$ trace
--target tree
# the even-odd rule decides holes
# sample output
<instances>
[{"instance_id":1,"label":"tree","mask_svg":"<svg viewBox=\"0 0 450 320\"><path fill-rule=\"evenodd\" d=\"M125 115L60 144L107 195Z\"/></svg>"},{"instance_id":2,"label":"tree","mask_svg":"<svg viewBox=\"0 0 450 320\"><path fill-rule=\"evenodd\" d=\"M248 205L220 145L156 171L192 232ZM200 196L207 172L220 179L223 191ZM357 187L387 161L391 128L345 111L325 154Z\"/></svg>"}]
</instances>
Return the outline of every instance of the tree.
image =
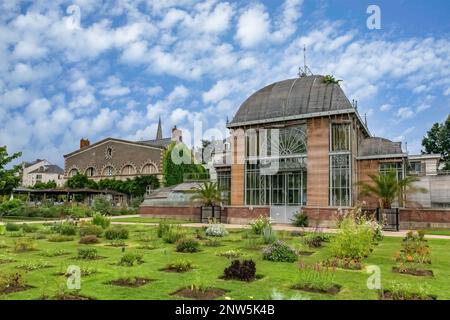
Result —
<instances>
[{"instance_id":1,"label":"tree","mask_svg":"<svg viewBox=\"0 0 450 320\"><path fill-rule=\"evenodd\" d=\"M164 153L163 158L163 168L164 186L170 186L175 185L183 182L184 176L186 174L206 174L206 171L203 166L194 162L192 153L183 143L175 143L170 144ZM178 156L181 163L175 163L173 158Z\"/></svg>"},{"instance_id":2,"label":"tree","mask_svg":"<svg viewBox=\"0 0 450 320\"><path fill-rule=\"evenodd\" d=\"M11 155L8 154L6 145L0 148L0 194L10 194L15 187L19 186L21 179L20 175L21 167L20 165L15 165L10 169L6 169L5 166L15 159L19 158L22 154L20 151Z\"/></svg>"},{"instance_id":3,"label":"tree","mask_svg":"<svg viewBox=\"0 0 450 320\"><path fill-rule=\"evenodd\" d=\"M87 175L82 174L78 174L74 176L69 178L66 183L66 186L72 189L84 189L82 188L98 189L97 183L95 181L88 179Z\"/></svg>"},{"instance_id":4,"label":"tree","mask_svg":"<svg viewBox=\"0 0 450 320\"><path fill-rule=\"evenodd\" d=\"M53 179L52 181L44 182L36 182L34 186L32 187L35 189L52 189L57 187L57 185L55 181Z\"/></svg>"},{"instance_id":5,"label":"tree","mask_svg":"<svg viewBox=\"0 0 450 320\"><path fill-rule=\"evenodd\" d=\"M395 170L391 170L386 173L370 174L371 183L362 182L358 183L361 187L361 196L374 196L378 198L380 208L391 208L392 203L398 195L399 199L405 193L424 192L428 191L423 188L415 187L413 183L420 180L416 177L410 176L400 180L397 180L397 174Z\"/></svg>"},{"instance_id":6,"label":"tree","mask_svg":"<svg viewBox=\"0 0 450 320\"><path fill-rule=\"evenodd\" d=\"M436 153L441 154L442 160L444 163L444 170L450 170L450 114L444 123L440 124L435 122L431 128L423 138L422 143L423 148L422 153L425 154Z\"/></svg>"},{"instance_id":7,"label":"tree","mask_svg":"<svg viewBox=\"0 0 450 320\"><path fill-rule=\"evenodd\" d=\"M201 203L206 206L211 206L219 204L222 202L222 198L220 190L218 187L217 183L211 182L205 182L195 189L194 194L191 199L194 201L202 202Z\"/></svg>"}]
</instances>

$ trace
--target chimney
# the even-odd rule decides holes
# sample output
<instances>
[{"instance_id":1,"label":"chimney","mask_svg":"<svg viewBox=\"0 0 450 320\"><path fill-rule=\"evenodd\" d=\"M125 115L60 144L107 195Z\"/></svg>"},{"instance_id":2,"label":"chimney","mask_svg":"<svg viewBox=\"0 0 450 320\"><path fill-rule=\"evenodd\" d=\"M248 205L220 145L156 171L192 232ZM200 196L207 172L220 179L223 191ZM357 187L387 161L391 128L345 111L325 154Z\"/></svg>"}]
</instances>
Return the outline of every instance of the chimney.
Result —
<instances>
[{"instance_id":1,"label":"chimney","mask_svg":"<svg viewBox=\"0 0 450 320\"><path fill-rule=\"evenodd\" d=\"M178 142L182 142L182 131L179 129L177 129L176 124L172 129L172 135L171 140L174 141Z\"/></svg>"},{"instance_id":2,"label":"chimney","mask_svg":"<svg viewBox=\"0 0 450 320\"><path fill-rule=\"evenodd\" d=\"M87 147L90 145L90 141L88 139L82 138L80 141L80 149Z\"/></svg>"}]
</instances>

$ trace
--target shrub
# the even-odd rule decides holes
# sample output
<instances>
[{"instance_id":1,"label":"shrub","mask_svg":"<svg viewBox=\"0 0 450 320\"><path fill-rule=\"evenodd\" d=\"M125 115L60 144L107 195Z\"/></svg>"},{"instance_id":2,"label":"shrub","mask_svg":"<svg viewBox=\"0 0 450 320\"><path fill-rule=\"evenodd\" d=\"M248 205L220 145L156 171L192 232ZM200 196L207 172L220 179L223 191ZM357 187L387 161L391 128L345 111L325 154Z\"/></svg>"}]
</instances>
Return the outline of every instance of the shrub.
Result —
<instances>
[{"instance_id":1,"label":"shrub","mask_svg":"<svg viewBox=\"0 0 450 320\"><path fill-rule=\"evenodd\" d=\"M66 211L65 214L72 217L77 218L81 218L90 217L94 214L94 210L93 212L92 208L85 206L71 206L73 207L68 207L64 210Z\"/></svg>"},{"instance_id":2,"label":"shrub","mask_svg":"<svg viewBox=\"0 0 450 320\"><path fill-rule=\"evenodd\" d=\"M188 253L194 253L200 251L199 247L199 243L197 240L190 238L184 238L186 239L181 239L177 241L176 250L177 252Z\"/></svg>"},{"instance_id":3,"label":"shrub","mask_svg":"<svg viewBox=\"0 0 450 320\"><path fill-rule=\"evenodd\" d=\"M205 246L212 247L217 247L221 246L221 242L219 240L215 239L208 239L204 244Z\"/></svg>"},{"instance_id":4,"label":"shrub","mask_svg":"<svg viewBox=\"0 0 450 320\"><path fill-rule=\"evenodd\" d=\"M112 211L112 207L110 201L108 200L104 197L97 197L94 199L93 206L94 210L104 215L111 215Z\"/></svg>"},{"instance_id":5,"label":"shrub","mask_svg":"<svg viewBox=\"0 0 450 320\"><path fill-rule=\"evenodd\" d=\"M55 223L52 227L53 230L58 233L62 235L71 236L76 235L76 232L77 230L75 225L71 223L67 222L62 222L64 223Z\"/></svg>"},{"instance_id":6,"label":"shrub","mask_svg":"<svg viewBox=\"0 0 450 320\"><path fill-rule=\"evenodd\" d=\"M232 279L244 281L250 281L255 279L256 273L256 266L253 260L245 260L242 262L238 260L234 260L229 267L224 269L224 279Z\"/></svg>"},{"instance_id":7,"label":"shrub","mask_svg":"<svg viewBox=\"0 0 450 320\"><path fill-rule=\"evenodd\" d=\"M230 250L226 251L217 253L217 256L225 257L231 260L232 259L237 259L242 256L242 252L241 252L237 250Z\"/></svg>"},{"instance_id":8,"label":"shrub","mask_svg":"<svg viewBox=\"0 0 450 320\"><path fill-rule=\"evenodd\" d=\"M308 225L308 217L305 212L300 211L293 215L293 219L291 219L293 225L297 227L307 227Z\"/></svg>"},{"instance_id":9,"label":"shrub","mask_svg":"<svg viewBox=\"0 0 450 320\"><path fill-rule=\"evenodd\" d=\"M48 241L53 242L65 242L74 240L75 239L71 236L61 235L55 235L48 238Z\"/></svg>"},{"instance_id":10,"label":"shrub","mask_svg":"<svg viewBox=\"0 0 450 320\"><path fill-rule=\"evenodd\" d=\"M24 239L18 239L14 241L14 251L17 252L23 252L35 250L36 246L35 242L33 240L26 238Z\"/></svg>"},{"instance_id":11,"label":"shrub","mask_svg":"<svg viewBox=\"0 0 450 320\"><path fill-rule=\"evenodd\" d=\"M181 239L185 236L185 233L178 227L171 227L164 235L162 238L164 242L169 243L174 243Z\"/></svg>"},{"instance_id":12,"label":"shrub","mask_svg":"<svg viewBox=\"0 0 450 320\"><path fill-rule=\"evenodd\" d=\"M97 249L93 248L79 248L77 257L78 259L89 260L97 259L99 257L97 251Z\"/></svg>"},{"instance_id":13,"label":"shrub","mask_svg":"<svg viewBox=\"0 0 450 320\"><path fill-rule=\"evenodd\" d=\"M48 257L55 257L69 254L69 252L65 250L61 249L48 249L44 251L39 255L43 256Z\"/></svg>"},{"instance_id":14,"label":"shrub","mask_svg":"<svg viewBox=\"0 0 450 320\"><path fill-rule=\"evenodd\" d=\"M0 235L4 235L6 230L6 229L4 225L0 225Z\"/></svg>"},{"instance_id":15,"label":"shrub","mask_svg":"<svg viewBox=\"0 0 450 320\"><path fill-rule=\"evenodd\" d=\"M81 237L79 241L80 244L94 244L99 243L99 240L96 235L88 235Z\"/></svg>"},{"instance_id":16,"label":"shrub","mask_svg":"<svg viewBox=\"0 0 450 320\"><path fill-rule=\"evenodd\" d=\"M301 289L323 291L327 291L335 287L341 287L334 283L335 268L323 267L320 263L316 263L313 265L306 265L303 261L299 261L299 278L294 288Z\"/></svg>"},{"instance_id":17,"label":"shrub","mask_svg":"<svg viewBox=\"0 0 450 320\"><path fill-rule=\"evenodd\" d=\"M6 231L19 231L20 229L20 225L18 224L13 223L9 222L5 224Z\"/></svg>"},{"instance_id":18,"label":"shrub","mask_svg":"<svg viewBox=\"0 0 450 320\"><path fill-rule=\"evenodd\" d=\"M15 198L0 203L0 212L4 214L2 215L9 216L23 216L24 214L25 209L25 205L23 201L19 199Z\"/></svg>"},{"instance_id":19,"label":"shrub","mask_svg":"<svg viewBox=\"0 0 450 320\"><path fill-rule=\"evenodd\" d=\"M297 260L297 256L295 251L287 245L281 241L277 241L263 249L263 259L266 260L277 262L293 262Z\"/></svg>"},{"instance_id":20,"label":"shrub","mask_svg":"<svg viewBox=\"0 0 450 320\"><path fill-rule=\"evenodd\" d=\"M205 233L207 236L216 237L223 237L229 234L228 233L228 232L222 224L211 224L213 225L209 225L205 232Z\"/></svg>"},{"instance_id":21,"label":"shrub","mask_svg":"<svg viewBox=\"0 0 450 320\"><path fill-rule=\"evenodd\" d=\"M123 227L117 226L113 226L106 229L104 234L106 239L111 240L128 239L129 235L129 233L127 229Z\"/></svg>"},{"instance_id":22,"label":"shrub","mask_svg":"<svg viewBox=\"0 0 450 320\"><path fill-rule=\"evenodd\" d=\"M163 223L165 222L161 222L158 224L157 233L158 238L163 238L171 228L172 226L169 224Z\"/></svg>"},{"instance_id":23,"label":"shrub","mask_svg":"<svg viewBox=\"0 0 450 320\"><path fill-rule=\"evenodd\" d=\"M10 274L0 273L0 292L4 292L5 291L9 288L21 288L26 286L25 282L21 273L16 272Z\"/></svg>"},{"instance_id":24,"label":"shrub","mask_svg":"<svg viewBox=\"0 0 450 320\"><path fill-rule=\"evenodd\" d=\"M92 224L98 226L99 226L104 229L108 228L109 227L111 222L110 218L107 217L99 214L94 214L92 220Z\"/></svg>"},{"instance_id":25,"label":"shrub","mask_svg":"<svg viewBox=\"0 0 450 320\"><path fill-rule=\"evenodd\" d=\"M86 224L82 226L81 226L79 230L79 233L81 237L87 236L89 235L93 235L97 237L101 236L102 232L103 234L103 229L99 226L90 224Z\"/></svg>"},{"instance_id":26,"label":"shrub","mask_svg":"<svg viewBox=\"0 0 450 320\"><path fill-rule=\"evenodd\" d=\"M310 234L305 235L302 239L302 242L306 245L311 248L320 248L322 245L323 238L319 235L314 233Z\"/></svg>"},{"instance_id":27,"label":"shrub","mask_svg":"<svg viewBox=\"0 0 450 320\"><path fill-rule=\"evenodd\" d=\"M250 224L252 231L256 234L261 234L264 229L272 226L272 221L270 217L265 216L261 215L260 217L251 223Z\"/></svg>"},{"instance_id":28,"label":"shrub","mask_svg":"<svg viewBox=\"0 0 450 320\"><path fill-rule=\"evenodd\" d=\"M26 233L31 233L35 232L40 228L36 225L26 224L22 224L21 229L22 227L22 230Z\"/></svg>"},{"instance_id":29,"label":"shrub","mask_svg":"<svg viewBox=\"0 0 450 320\"><path fill-rule=\"evenodd\" d=\"M392 282L388 290L391 295L391 299L396 300L427 300L433 298L430 294L429 289L426 285L419 285L415 287L407 283Z\"/></svg>"},{"instance_id":30,"label":"shrub","mask_svg":"<svg viewBox=\"0 0 450 320\"><path fill-rule=\"evenodd\" d=\"M130 206L133 208L139 208L140 204L143 202L144 198L143 196L136 196L138 197L134 197L131 202Z\"/></svg>"},{"instance_id":31,"label":"shrub","mask_svg":"<svg viewBox=\"0 0 450 320\"><path fill-rule=\"evenodd\" d=\"M132 266L136 263L137 264L141 264L144 262L141 254L133 253L126 253L120 259L118 264L122 266Z\"/></svg>"},{"instance_id":32,"label":"shrub","mask_svg":"<svg viewBox=\"0 0 450 320\"><path fill-rule=\"evenodd\" d=\"M194 267L193 263L189 260L178 260L176 261L168 264L165 268L167 270L172 270L178 272L185 272L190 270L194 268Z\"/></svg>"},{"instance_id":33,"label":"shrub","mask_svg":"<svg viewBox=\"0 0 450 320\"><path fill-rule=\"evenodd\" d=\"M273 243L277 240L277 236L275 231L271 228L270 227L266 227L262 232L263 239L265 244L269 244Z\"/></svg>"}]
</instances>

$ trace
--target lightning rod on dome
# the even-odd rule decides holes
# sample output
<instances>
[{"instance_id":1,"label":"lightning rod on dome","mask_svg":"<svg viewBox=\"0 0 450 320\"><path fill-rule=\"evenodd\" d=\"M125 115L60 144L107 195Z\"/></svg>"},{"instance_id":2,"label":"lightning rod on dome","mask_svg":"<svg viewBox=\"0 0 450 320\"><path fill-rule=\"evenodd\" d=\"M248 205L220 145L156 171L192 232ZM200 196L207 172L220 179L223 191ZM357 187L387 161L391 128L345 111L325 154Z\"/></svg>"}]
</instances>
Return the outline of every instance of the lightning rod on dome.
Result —
<instances>
[{"instance_id":1,"label":"lightning rod on dome","mask_svg":"<svg viewBox=\"0 0 450 320\"><path fill-rule=\"evenodd\" d=\"M314 75L313 74L308 66L307 67L306 60L306 45L304 45L303 52L304 63L303 68L301 67L299 67L298 77L302 77L310 75Z\"/></svg>"}]
</instances>

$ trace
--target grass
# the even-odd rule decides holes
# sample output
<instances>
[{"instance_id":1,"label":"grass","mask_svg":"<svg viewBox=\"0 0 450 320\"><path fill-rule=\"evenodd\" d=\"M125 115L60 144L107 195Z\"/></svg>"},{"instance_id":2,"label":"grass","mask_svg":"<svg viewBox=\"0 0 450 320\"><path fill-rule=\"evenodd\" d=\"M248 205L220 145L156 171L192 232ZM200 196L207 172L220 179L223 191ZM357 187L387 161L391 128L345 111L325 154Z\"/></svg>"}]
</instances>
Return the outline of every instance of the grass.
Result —
<instances>
[{"instance_id":1,"label":"grass","mask_svg":"<svg viewBox=\"0 0 450 320\"><path fill-rule=\"evenodd\" d=\"M0 222L13 222L32 221L49 221L58 220L62 220L65 218L59 218L39 217L31 217L13 216L9 216L5 217L0 218Z\"/></svg>"},{"instance_id":2,"label":"grass","mask_svg":"<svg viewBox=\"0 0 450 320\"><path fill-rule=\"evenodd\" d=\"M162 218L142 217L132 217L124 218L116 217L111 221L116 222L123 222L144 223L157 223L164 222L170 224L177 224L192 223L195 221L191 221L186 219L169 219L171 218L166 219Z\"/></svg>"},{"instance_id":3,"label":"grass","mask_svg":"<svg viewBox=\"0 0 450 320\"><path fill-rule=\"evenodd\" d=\"M441 235L450 236L450 229L428 229L430 230L425 230L425 234L432 235Z\"/></svg>"},{"instance_id":4,"label":"grass","mask_svg":"<svg viewBox=\"0 0 450 320\"><path fill-rule=\"evenodd\" d=\"M15 239L4 235L0 237L0 243L5 243L8 247L0 251L0 259L12 259L13 261L0 264L0 274L16 272L19 265L35 265L46 262L49 267L28 271L23 271L26 283L33 287L24 291L0 295L0 299L37 299L44 294L53 296L60 292L60 287L65 285L67 280L64 275L69 265L77 265L83 270L95 270L95 272L82 277L80 294L98 299L183 299L171 294L179 289L193 285L218 288L227 290L225 296L235 299L269 299L274 289L288 297L293 296L299 292L290 288L299 278L296 263L278 263L262 260L260 250L246 249L242 236L244 231L236 231L226 237L220 239L222 245L218 247L210 247L203 245L207 240L202 240L201 251L197 253L176 253L176 244L166 244L156 236L156 226L130 225L125 227L130 231L130 239L126 240L125 253L140 253L144 262L130 267L117 264L123 255L122 248L109 246L109 242L103 238L101 243L92 245L78 244L79 236L75 237L73 241L53 243L44 239L35 241L37 250L23 253L15 253L11 251ZM440 299L450 299L450 258L448 254L449 240L434 239L428 241L431 251L432 268L435 274L434 278L424 278L393 273L391 269L394 264L394 253L400 249L401 238L387 237L377 246L369 257L362 262L366 265L376 265L380 267L383 287L389 287L392 282L403 282L413 286L427 284L430 288L430 293ZM301 293L312 299L378 299L378 292L367 289L366 284L368 276L364 270L354 271L337 269L333 281L343 287L337 295L314 293ZM238 281L228 281L220 279L225 267L229 266L230 260L216 254L230 250L240 251L247 259L253 259L256 264L257 274L262 275L261 279L243 284ZM151 283L135 288L112 286L111 281L130 277L152 279ZM196 268L184 273L168 272L162 270L169 264L187 258ZM309 264L329 258L328 242L323 247L315 250L315 254L300 257ZM76 259L78 248L95 248L102 259L84 261ZM291 246L298 246L301 240L300 236L285 239ZM44 253L58 250L69 254L46 257ZM144 244L150 244L155 247L151 250L137 249ZM185 228L191 235L195 237L195 228ZM148 235L148 241L143 242L143 235Z\"/></svg>"}]
</instances>

